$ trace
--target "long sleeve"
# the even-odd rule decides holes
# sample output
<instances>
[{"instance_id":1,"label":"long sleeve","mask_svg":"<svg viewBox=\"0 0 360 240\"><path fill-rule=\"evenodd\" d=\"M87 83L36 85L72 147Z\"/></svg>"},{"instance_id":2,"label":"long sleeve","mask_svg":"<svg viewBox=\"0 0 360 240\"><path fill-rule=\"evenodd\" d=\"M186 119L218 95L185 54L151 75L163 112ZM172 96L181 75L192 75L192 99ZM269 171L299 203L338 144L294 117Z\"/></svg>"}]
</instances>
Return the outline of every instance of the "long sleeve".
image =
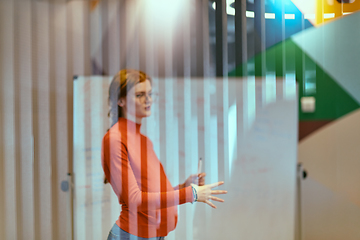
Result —
<instances>
[{"instance_id":1,"label":"long sleeve","mask_svg":"<svg viewBox=\"0 0 360 240\"><path fill-rule=\"evenodd\" d=\"M112 186L114 191L121 201L122 201L128 206L136 207L140 210L160 209L170 207L188 202L192 202L193 200L192 189L189 187L177 190L172 189L165 192L145 192L140 189L129 159L129 152L125 143L121 141L119 134L111 134L109 133L104 136L102 149L103 165L106 176Z\"/></svg>"}]
</instances>

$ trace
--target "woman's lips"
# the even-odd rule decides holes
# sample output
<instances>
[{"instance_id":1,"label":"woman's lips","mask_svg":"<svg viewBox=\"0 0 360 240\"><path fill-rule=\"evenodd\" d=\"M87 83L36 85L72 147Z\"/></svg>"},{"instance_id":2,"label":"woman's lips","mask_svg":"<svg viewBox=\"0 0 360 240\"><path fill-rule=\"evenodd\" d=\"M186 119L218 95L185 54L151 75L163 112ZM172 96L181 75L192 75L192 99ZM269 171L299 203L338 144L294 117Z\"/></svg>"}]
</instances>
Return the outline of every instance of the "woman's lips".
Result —
<instances>
[{"instance_id":1,"label":"woman's lips","mask_svg":"<svg viewBox=\"0 0 360 240\"><path fill-rule=\"evenodd\" d=\"M146 107L145 106L145 110L149 111L151 108L150 106Z\"/></svg>"}]
</instances>

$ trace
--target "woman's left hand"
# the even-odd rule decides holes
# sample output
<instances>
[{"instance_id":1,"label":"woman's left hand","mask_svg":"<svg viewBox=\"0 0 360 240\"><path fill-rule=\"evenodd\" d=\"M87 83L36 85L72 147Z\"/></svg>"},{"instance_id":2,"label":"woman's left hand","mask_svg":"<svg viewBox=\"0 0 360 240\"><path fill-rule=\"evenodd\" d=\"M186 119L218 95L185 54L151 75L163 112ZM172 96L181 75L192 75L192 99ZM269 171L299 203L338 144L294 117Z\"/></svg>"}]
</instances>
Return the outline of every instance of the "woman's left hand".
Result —
<instances>
[{"instance_id":1,"label":"woman's left hand","mask_svg":"<svg viewBox=\"0 0 360 240\"><path fill-rule=\"evenodd\" d=\"M199 186L201 186L205 185L205 179L206 173L202 172L204 173L194 174L190 175L185 182L184 185L186 187L190 186L191 183L195 184Z\"/></svg>"}]
</instances>

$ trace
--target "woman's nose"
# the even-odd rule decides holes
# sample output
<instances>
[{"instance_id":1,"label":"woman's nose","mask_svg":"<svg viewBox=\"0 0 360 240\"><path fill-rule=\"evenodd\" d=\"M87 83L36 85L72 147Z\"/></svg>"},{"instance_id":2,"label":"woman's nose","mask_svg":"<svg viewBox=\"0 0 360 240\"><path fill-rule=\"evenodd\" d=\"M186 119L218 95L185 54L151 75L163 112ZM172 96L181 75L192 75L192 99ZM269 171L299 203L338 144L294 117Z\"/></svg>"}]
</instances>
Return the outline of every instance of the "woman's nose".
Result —
<instances>
[{"instance_id":1,"label":"woman's nose","mask_svg":"<svg viewBox=\"0 0 360 240\"><path fill-rule=\"evenodd\" d=\"M151 96L147 94L145 96L145 102L150 102L151 98Z\"/></svg>"}]
</instances>

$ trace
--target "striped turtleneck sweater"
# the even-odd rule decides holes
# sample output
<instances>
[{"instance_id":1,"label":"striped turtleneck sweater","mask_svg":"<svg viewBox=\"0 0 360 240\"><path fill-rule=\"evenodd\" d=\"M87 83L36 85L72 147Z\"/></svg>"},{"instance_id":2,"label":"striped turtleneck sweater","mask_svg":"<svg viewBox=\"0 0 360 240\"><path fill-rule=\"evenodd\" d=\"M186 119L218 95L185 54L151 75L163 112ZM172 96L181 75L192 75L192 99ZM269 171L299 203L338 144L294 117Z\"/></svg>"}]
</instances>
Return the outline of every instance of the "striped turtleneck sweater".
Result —
<instances>
[{"instance_id":1,"label":"striped turtleneck sweater","mask_svg":"<svg viewBox=\"0 0 360 240\"><path fill-rule=\"evenodd\" d=\"M147 238L165 236L171 231L175 229L177 221L177 205L183 204L194 200L191 186L185 188L173 187L167 177L161 163L154 152L152 142L145 136L140 133L140 125L124 118L119 118L118 122L104 135L102 142L102 151L101 155L103 168L106 177L110 183L121 204L121 212L116 224L125 231L136 236Z\"/></svg>"}]
</instances>

